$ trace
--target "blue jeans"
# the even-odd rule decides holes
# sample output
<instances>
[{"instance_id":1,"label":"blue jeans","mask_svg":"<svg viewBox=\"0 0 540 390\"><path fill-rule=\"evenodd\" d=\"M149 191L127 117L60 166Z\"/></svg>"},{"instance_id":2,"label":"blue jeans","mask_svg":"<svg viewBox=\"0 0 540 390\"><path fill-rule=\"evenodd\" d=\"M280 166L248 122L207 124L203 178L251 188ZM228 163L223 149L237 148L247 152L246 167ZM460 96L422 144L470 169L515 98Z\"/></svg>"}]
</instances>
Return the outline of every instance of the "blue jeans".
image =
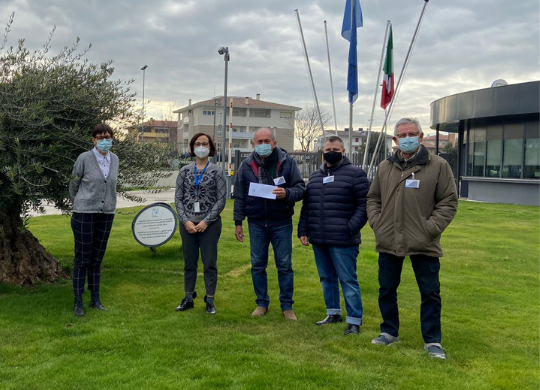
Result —
<instances>
[{"instance_id":1,"label":"blue jeans","mask_svg":"<svg viewBox=\"0 0 540 390\"><path fill-rule=\"evenodd\" d=\"M340 247L334 246L326 246L312 245L328 315L341 315L339 288L338 280L341 284L347 312L346 322L349 324L362 325L363 308L361 294L356 272L357 257L359 253L359 246Z\"/></svg>"},{"instance_id":2,"label":"blue jeans","mask_svg":"<svg viewBox=\"0 0 540 390\"><path fill-rule=\"evenodd\" d=\"M440 266L439 258L422 255L411 255L410 259L421 295L421 306L420 310L421 330L425 343L441 343L441 304L439 274ZM387 253L379 253L379 305L383 321L380 328L382 332L398 337L399 328L399 317L397 297L397 289L400 283L404 257L400 257Z\"/></svg>"},{"instance_id":3,"label":"blue jeans","mask_svg":"<svg viewBox=\"0 0 540 390\"><path fill-rule=\"evenodd\" d=\"M250 221L249 226L251 253L251 263L252 267L251 272L255 293L257 297L256 302L257 306L268 307L270 300L268 294L268 283L266 270L268 263L268 251L270 243L272 244L276 266L278 273L278 280L280 291L279 297L282 311L292 309L293 302L293 292L294 276L292 266L292 221L288 221L278 226L265 226L256 222Z\"/></svg>"}]
</instances>

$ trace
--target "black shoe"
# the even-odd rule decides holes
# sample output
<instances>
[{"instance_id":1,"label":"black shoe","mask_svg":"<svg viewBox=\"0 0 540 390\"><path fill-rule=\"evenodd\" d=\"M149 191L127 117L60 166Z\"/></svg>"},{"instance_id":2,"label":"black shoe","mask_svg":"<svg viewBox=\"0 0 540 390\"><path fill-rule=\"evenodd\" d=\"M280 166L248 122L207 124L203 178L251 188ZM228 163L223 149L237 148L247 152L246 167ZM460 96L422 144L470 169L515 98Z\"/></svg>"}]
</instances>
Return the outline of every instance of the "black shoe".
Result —
<instances>
[{"instance_id":1,"label":"black shoe","mask_svg":"<svg viewBox=\"0 0 540 390\"><path fill-rule=\"evenodd\" d=\"M324 325L338 323L342 322L343 320L341 315L328 315L324 320L316 322L315 324L319 326Z\"/></svg>"},{"instance_id":2,"label":"black shoe","mask_svg":"<svg viewBox=\"0 0 540 390\"><path fill-rule=\"evenodd\" d=\"M348 324L347 328L346 329L344 334L347 335L355 334L359 334L359 326L357 325L352 324Z\"/></svg>"},{"instance_id":3,"label":"black shoe","mask_svg":"<svg viewBox=\"0 0 540 390\"><path fill-rule=\"evenodd\" d=\"M83 307L83 302L82 297L75 297L74 306L74 315L80 317L85 315L85 313Z\"/></svg>"},{"instance_id":4,"label":"black shoe","mask_svg":"<svg viewBox=\"0 0 540 390\"><path fill-rule=\"evenodd\" d=\"M176 309L175 307L175 311L183 311L194 308L194 302L193 300L189 300L186 298L184 298L181 302L181 303Z\"/></svg>"},{"instance_id":5,"label":"black shoe","mask_svg":"<svg viewBox=\"0 0 540 390\"><path fill-rule=\"evenodd\" d=\"M204 301L206 304L206 314L216 314L216 312L215 307L213 303L208 302L207 297L205 294Z\"/></svg>"},{"instance_id":6,"label":"black shoe","mask_svg":"<svg viewBox=\"0 0 540 390\"><path fill-rule=\"evenodd\" d=\"M92 293L91 296L91 301L90 299L89 307L100 310L106 311L107 309L104 307L103 306L101 302L100 303L99 293Z\"/></svg>"}]
</instances>

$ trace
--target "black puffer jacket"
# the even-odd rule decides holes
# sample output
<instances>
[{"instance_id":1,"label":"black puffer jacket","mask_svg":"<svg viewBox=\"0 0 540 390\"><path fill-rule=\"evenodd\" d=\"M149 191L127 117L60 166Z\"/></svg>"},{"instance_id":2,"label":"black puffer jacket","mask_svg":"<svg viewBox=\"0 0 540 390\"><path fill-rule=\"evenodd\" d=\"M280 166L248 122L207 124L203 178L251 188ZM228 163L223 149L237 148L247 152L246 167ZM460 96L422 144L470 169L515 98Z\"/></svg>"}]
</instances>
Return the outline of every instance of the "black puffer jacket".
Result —
<instances>
[{"instance_id":1,"label":"black puffer jacket","mask_svg":"<svg viewBox=\"0 0 540 390\"><path fill-rule=\"evenodd\" d=\"M360 231L367 221L366 198L369 188L369 182L364 170L351 164L345 156L342 163L335 167L329 169L324 162L318 171L314 172L310 177L304 198L298 228L298 237L305 236L309 237L310 243L318 245L341 246L353 246L361 243ZM334 176L334 182L323 184L323 177Z\"/></svg>"}]
</instances>

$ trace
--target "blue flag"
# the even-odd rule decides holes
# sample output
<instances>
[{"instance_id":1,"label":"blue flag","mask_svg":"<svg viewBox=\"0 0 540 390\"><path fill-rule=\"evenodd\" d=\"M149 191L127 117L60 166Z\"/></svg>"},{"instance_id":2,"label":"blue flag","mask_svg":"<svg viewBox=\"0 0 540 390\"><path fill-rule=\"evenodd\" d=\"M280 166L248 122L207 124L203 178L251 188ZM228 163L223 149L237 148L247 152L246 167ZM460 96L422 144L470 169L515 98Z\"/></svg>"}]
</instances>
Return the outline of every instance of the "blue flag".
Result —
<instances>
[{"instance_id":1,"label":"blue flag","mask_svg":"<svg viewBox=\"0 0 540 390\"><path fill-rule=\"evenodd\" d=\"M359 0L355 0L354 11L351 18L351 0L346 0L346 4L341 35L350 42L348 64L347 89L349 93L349 101L352 105L357 100L358 94L358 84L357 61L357 27L363 27L363 21L362 12ZM352 29L351 26L355 26Z\"/></svg>"}]
</instances>

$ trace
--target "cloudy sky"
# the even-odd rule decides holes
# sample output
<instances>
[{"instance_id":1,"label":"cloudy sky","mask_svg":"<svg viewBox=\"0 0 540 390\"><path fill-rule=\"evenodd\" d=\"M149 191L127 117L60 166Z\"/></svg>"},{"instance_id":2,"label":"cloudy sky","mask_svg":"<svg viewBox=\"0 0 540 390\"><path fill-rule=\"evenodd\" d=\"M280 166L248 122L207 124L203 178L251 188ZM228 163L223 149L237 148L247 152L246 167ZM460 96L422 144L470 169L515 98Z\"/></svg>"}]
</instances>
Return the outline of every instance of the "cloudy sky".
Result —
<instances>
[{"instance_id":1,"label":"cloudy sky","mask_svg":"<svg viewBox=\"0 0 540 390\"><path fill-rule=\"evenodd\" d=\"M136 79L132 87L138 94L139 105L142 100L142 66L146 64L145 98L151 100L146 109L147 115L160 120L174 104L175 109L185 106L190 98L195 102L223 94L224 62L217 49L228 45L230 52L228 95L254 97L258 92L264 100L302 107L314 102L301 45L295 9L299 10L320 105L332 112L331 95L323 21L327 21L338 122L339 128L348 127L348 109L346 85L348 42L340 36L345 0L0 0L0 21L7 22L11 13L16 12L9 43L15 45L18 38L25 38L28 48L40 48L55 25L56 31L52 43L53 54L79 37L82 45L93 44L87 58L98 64L113 59L116 79ZM540 4L539 0L431 0L428 4L421 29L392 116L392 123L404 116L415 116L428 128L430 102L447 95L487 87L495 80L501 78L512 84L540 79L539 26ZM400 71L423 6L424 0L361 0L365 27L358 29L359 97L354 107L353 127L368 127L387 19L393 23L396 80ZM382 124L385 112L377 106L373 124L375 128Z\"/></svg>"}]
</instances>

